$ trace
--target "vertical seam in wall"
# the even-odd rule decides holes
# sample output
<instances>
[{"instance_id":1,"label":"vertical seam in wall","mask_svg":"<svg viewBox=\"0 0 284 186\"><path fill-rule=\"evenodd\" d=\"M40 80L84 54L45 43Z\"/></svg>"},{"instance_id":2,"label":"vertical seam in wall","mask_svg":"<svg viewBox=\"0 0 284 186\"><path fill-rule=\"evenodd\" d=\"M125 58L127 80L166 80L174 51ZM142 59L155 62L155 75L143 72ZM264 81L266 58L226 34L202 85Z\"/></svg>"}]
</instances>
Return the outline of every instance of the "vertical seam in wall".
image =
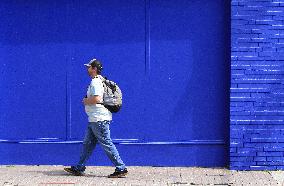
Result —
<instances>
[{"instance_id":1,"label":"vertical seam in wall","mask_svg":"<svg viewBox=\"0 0 284 186\"><path fill-rule=\"evenodd\" d=\"M148 75L150 74L150 0L145 0L145 74Z\"/></svg>"},{"instance_id":2,"label":"vertical seam in wall","mask_svg":"<svg viewBox=\"0 0 284 186\"><path fill-rule=\"evenodd\" d=\"M67 66L66 71L66 126L65 124L66 135L65 140L68 140L70 135L69 124L71 120L70 119L70 113L71 115L70 111L71 107L70 102L71 102L70 99L70 89L69 85L70 87L69 78L69 67L70 59L69 61L70 54L68 50L67 52L68 56L66 56L66 68Z\"/></svg>"},{"instance_id":3,"label":"vertical seam in wall","mask_svg":"<svg viewBox=\"0 0 284 186\"><path fill-rule=\"evenodd\" d=\"M66 88L68 88L67 93L67 101L68 99L67 105L68 109L67 107L67 121L66 126L67 124L66 128L67 132L66 131L67 136L67 140L71 139L71 122L72 124L71 115L71 107L72 109L71 100L71 91L70 76L69 78L70 74L70 68L71 64L68 64L70 65L66 65L68 66L67 75L67 83L68 87ZM72 62L72 58L67 62L71 63ZM69 56L71 56L71 52L69 50Z\"/></svg>"},{"instance_id":4,"label":"vertical seam in wall","mask_svg":"<svg viewBox=\"0 0 284 186\"><path fill-rule=\"evenodd\" d=\"M229 10L226 15L228 19L228 35L229 35L228 42L229 51L228 58L229 63L228 67L229 71L228 84L229 89L228 96L228 126L229 124L228 131L227 141L228 145L228 151L227 149L228 160L227 164L229 169L230 169L231 155L230 151L231 149L231 76L232 74L231 69L232 61L231 57L232 51L232 14L232 6L231 1L229 2L225 2L228 3L225 8L229 8Z\"/></svg>"},{"instance_id":5,"label":"vertical seam in wall","mask_svg":"<svg viewBox=\"0 0 284 186\"><path fill-rule=\"evenodd\" d=\"M66 69L66 74L65 78L66 84L66 89L65 87L66 91L66 95L65 99L66 103L65 106L66 104L66 112L65 127L65 140L69 139L68 138L68 114L69 116L68 109L68 95L69 97L68 92L68 87L69 87L68 83L69 85L68 80L68 57L66 57L65 62L66 60L65 64L67 68Z\"/></svg>"},{"instance_id":6,"label":"vertical seam in wall","mask_svg":"<svg viewBox=\"0 0 284 186\"><path fill-rule=\"evenodd\" d=\"M231 22L232 16L231 18L232 10L231 5L231 1L225 1L226 5L225 6L225 12L228 7L228 12L226 12L226 17L228 18L228 24L225 26L228 26L228 46L227 46L229 49L228 59L229 65L228 64L229 69L228 86L228 111L227 109L228 115L228 128L227 145L227 150L228 160L227 165L230 170L230 160L231 162L230 150L231 144L230 146L231 137L230 139L231 133L231 124L230 119L231 121L231 116L230 112L231 108L230 105L231 105L230 101L231 101L230 97L231 91L231 66L232 62L231 61L231 40L232 36L231 31L231 26L232 28Z\"/></svg>"},{"instance_id":7,"label":"vertical seam in wall","mask_svg":"<svg viewBox=\"0 0 284 186\"><path fill-rule=\"evenodd\" d=\"M67 67L66 74L66 140L70 140L71 138L71 92L70 77L70 68L71 64L70 64L72 60L70 48L67 47L67 49L66 54L67 52L66 63L67 63L66 66ZM70 7L68 3L67 4L67 12L69 12ZM66 14L67 18L67 22L70 22L69 16L67 15Z\"/></svg>"}]
</instances>

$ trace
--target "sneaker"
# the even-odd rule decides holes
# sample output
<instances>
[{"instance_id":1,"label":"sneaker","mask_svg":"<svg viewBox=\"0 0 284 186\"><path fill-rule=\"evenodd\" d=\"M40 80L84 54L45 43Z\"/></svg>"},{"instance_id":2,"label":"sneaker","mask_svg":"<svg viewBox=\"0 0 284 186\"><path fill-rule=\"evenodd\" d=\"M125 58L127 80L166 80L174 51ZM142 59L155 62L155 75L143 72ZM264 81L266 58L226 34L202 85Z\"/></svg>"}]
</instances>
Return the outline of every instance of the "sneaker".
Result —
<instances>
[{"instance_id":1,"label":"sneaker","mask_svg":"<svg viewBox=\"0 0 284 186\"><path fill-rule=\"evenodd\" d=\"M69 167L71 168L64 168L64 172L65 171L72 174L73 175L77 176L81 176L84 175L83 171L81 171L77 170L74 166Z\"/></svg>"},{"instance_id":2,"label":"sneaker","mask_svg":"<svg viewBox=\"0 0 284 186\"><path fill-rule=\"evenodd\" d=\"M128 172L126 168L125 169L120 171L121 170L116 169L114 173L109 175L108 178L120 178L125 177L125 176Z\"/></svg>"}]
</instances>

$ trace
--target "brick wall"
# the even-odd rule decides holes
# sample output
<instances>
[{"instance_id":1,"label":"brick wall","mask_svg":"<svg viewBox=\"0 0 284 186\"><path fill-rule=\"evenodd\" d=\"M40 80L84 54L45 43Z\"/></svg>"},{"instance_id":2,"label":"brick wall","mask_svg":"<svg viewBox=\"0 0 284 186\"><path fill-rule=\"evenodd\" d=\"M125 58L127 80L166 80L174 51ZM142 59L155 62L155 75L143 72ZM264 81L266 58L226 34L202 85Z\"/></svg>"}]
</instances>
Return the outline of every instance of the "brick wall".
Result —
<instances>
[{"instance_id":1,"label":"brick wall","mask_svg":"<svg viewBox=\"0 0 284 186\"><path fill-rule=\"evenodd\" d=\"M231 113L230 120L230 169L237 170L284 170L284 0L231 0L231 7L231 96L230 109Z\"/></svg>"}]
</instances>

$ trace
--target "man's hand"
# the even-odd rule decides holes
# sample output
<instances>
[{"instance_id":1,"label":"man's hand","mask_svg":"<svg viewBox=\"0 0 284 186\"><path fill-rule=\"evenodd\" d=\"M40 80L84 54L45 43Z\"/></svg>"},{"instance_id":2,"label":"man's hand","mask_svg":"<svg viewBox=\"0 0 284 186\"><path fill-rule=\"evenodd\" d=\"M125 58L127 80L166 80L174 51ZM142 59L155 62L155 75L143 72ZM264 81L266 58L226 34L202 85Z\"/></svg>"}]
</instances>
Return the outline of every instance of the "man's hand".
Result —
<instances>
[{"instance_id":1,"label":"man's hand","mask_svg":"<svg viewBox=\"0 0 284 186\"><path fill-rule=\"evenodd\" d=\"M100 96L92 96L88 98L83 98L82 103L85 105L92 105L96 104L100 102L101 98Z\"/></svg>"},{"instance_id":2,"label":"man's hand","mask_svg":"<svg viewBox=\"0 0 284 186\"><path fill-rule=\"evenodd\" d=\"M82 102L84 105L88 105L88 98L83 98Z\"/></svg>"}]
</instances>

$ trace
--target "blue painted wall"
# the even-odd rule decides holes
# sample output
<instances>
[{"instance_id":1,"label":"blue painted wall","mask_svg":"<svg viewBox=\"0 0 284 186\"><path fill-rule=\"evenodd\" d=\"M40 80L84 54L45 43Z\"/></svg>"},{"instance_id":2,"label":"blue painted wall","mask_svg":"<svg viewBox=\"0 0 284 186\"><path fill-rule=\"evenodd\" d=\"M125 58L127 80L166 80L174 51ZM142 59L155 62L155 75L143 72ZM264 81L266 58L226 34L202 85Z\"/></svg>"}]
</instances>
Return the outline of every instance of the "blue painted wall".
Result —
<instances>
[{"instance_id":1,"label":"blue painted wall","mask_svg":"<svg viewBox=\"0 0 284 186\"><path fill-rule=\"evenodd\" d=\"M81 144L87 121L81 101L90 80L82 64L95 57L104 63L104 74L118 83L123 91L123 108L120 114L114 115L114 120L111 126L112 136L124 161L129 165L184 166L227 166L229 161L229 102L230 72L230 3L224 0L208 1L190 1L186 0L170 1L133 0L115 1L14 1L0 1L0 54L1 58L0 91L0 140L0 164L72 164L78 160ZM90 165L111 165L99 147L90 161Z\"/></svg>"},{"instance_id":2,"label":"blue painted wall","mask_svg":"<svg viewBox=\"0 0 284 186\"><path fill-rule=\"evenodd\" d=\"M284 28L284 2L272 0L253 1L245 0L232 0L232 21L231 25L232 41L231 74L231 100L230 149L230 168L238 170L284 170L284 107L283 91L284 85Z\"/></svg>"}]
</instances>

